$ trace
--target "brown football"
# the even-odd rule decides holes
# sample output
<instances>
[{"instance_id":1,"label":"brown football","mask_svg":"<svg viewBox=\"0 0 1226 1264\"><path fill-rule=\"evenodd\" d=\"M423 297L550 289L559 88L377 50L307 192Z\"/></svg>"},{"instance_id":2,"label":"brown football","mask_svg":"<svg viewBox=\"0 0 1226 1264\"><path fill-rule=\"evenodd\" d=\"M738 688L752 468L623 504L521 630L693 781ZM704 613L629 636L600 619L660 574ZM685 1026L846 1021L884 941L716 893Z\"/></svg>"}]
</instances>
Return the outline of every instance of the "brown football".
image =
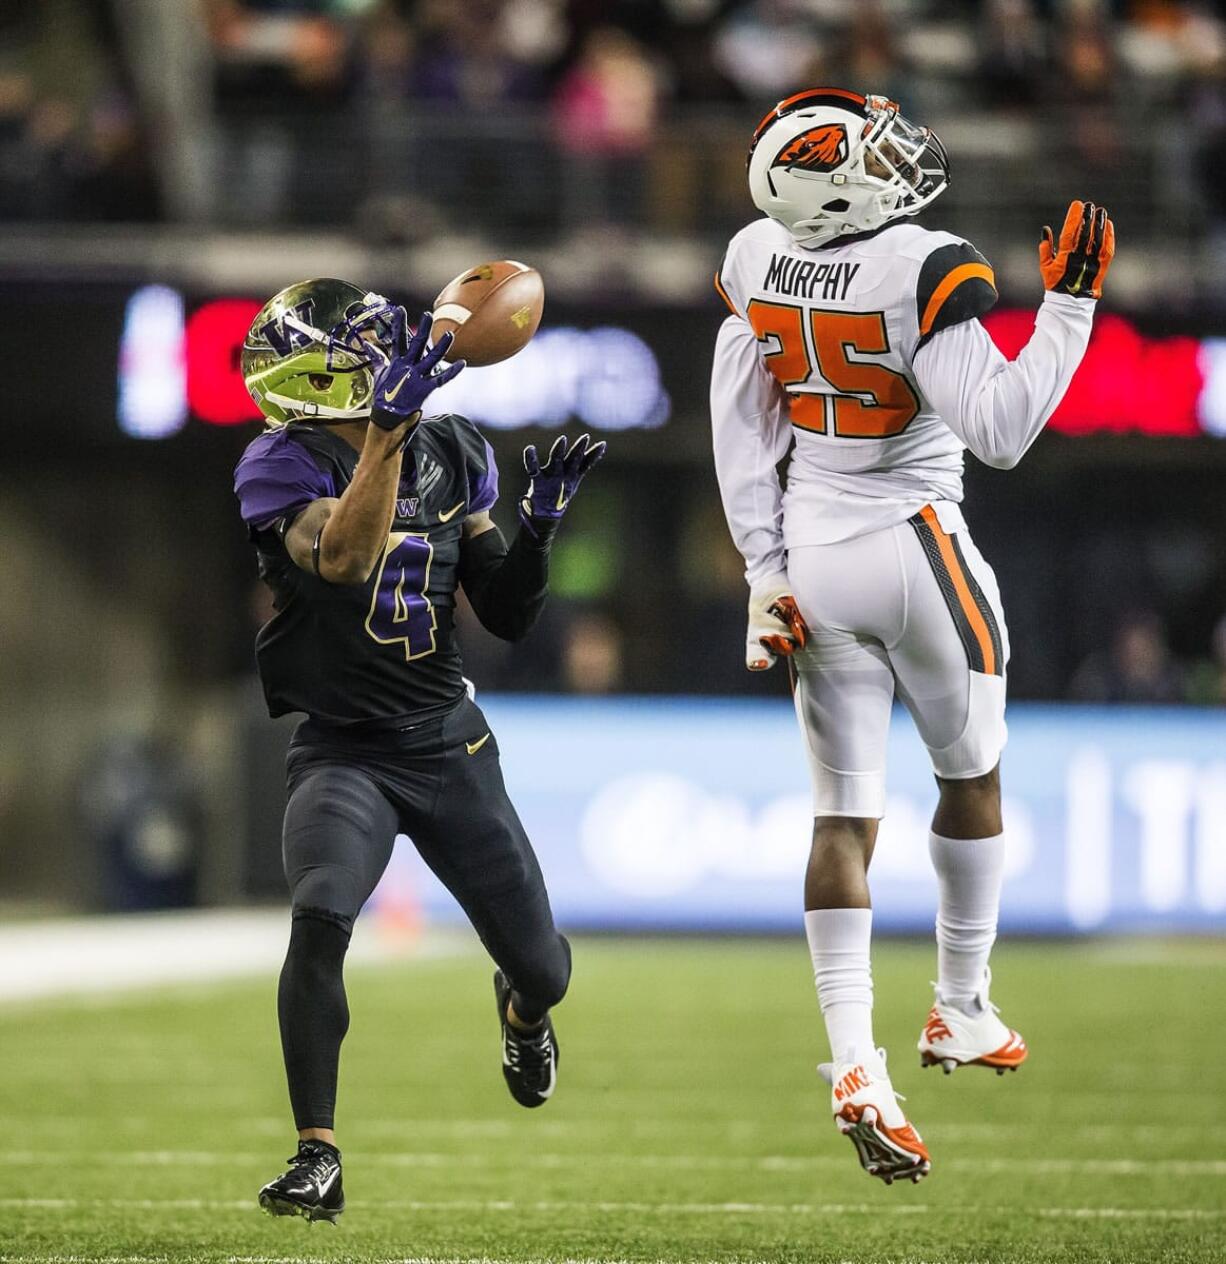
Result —
<instances>
[{"instance_id":1,"label":"brown football","mask_svg":"<svg viewBox=\"0 0 1226 1264\"><path fill-rule=\"evenodd\" d=\"M432 340L436 341L445 332L454 332L454 340L447 354L449 361L462 359L472 366L490 365L505 360L523 348L536 332L543 314L544 290L541 276L534 268L512 260L502 260L471 267L452 280L438 295L433 306Z\"/></svg>"}]
</instances>

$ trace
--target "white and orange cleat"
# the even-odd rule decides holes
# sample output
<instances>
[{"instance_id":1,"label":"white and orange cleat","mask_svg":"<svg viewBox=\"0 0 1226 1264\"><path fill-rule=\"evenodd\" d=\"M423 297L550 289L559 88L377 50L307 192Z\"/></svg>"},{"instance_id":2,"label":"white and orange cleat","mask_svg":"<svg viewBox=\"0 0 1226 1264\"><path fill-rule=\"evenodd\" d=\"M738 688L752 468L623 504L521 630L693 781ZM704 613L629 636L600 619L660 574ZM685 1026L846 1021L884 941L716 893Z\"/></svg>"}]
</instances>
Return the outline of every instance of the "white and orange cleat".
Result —
<instances>
[{"instance_id":1,"label":"white and orange cleat","mask_svg":"<svg viewBox=\"0 0 1226 1264\"><path fill-rule=\"evenodd\" d=\"M841 1133L852 1141L864 1170L891 1185L895 1179L904 1178L916 1183L930 1172L930 1156L915 1128L908 1122L898 1104L898 1098L884 1069L884 1050L878 1050L879 1060L821 1064L817 1071L832 1087L831 1105L835 1123Z\"/></svg>"},{"instance_id":2,"label":"white and orange cleat","mask_svg":"<svg viewBox=\"0 0 1226 1264\"><path fill-rule=\"evenodd\" d=\"M923 1067L940 1065L948 1075L959 1066L977 1065L995 1069L999 1075L1016 1070L1027 1058L1028 1050L1023 1037L1000 1020L997 1008L988 1001L989 973L976 1000L980 1013L969 1014L960 1008L943 1002L938 994L926 1021L917 1046Z\"/></svg>"}]
</instances>

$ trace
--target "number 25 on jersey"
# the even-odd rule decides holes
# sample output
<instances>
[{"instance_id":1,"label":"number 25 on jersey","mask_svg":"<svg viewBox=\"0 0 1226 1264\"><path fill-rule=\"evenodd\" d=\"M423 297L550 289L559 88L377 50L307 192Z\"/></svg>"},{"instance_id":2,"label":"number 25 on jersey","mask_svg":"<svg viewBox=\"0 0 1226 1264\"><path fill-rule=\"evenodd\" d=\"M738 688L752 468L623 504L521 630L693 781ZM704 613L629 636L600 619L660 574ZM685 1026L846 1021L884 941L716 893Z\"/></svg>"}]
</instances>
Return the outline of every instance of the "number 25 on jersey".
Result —
<instances>
[{"instance_id":1,"label":"number 25 on jersey","mask_svg":"<svg viewBox=\"0 0 1226 1264\"><path fill-rule=\"evenodd\" d=\"M842 437L879 439L900 434L920 411L919 399L906 377L882 364L851 357L850 352L877 356L890 350L884 314L807 309L808 337L806 333L806 309L798 305L752 299L746 314L758 340L776 347L764 352L764 362L789 395L791 423L803 430ZM805 390L801 387L811 384L815 370L832 390Z\"/></svg>"}]
</instances>

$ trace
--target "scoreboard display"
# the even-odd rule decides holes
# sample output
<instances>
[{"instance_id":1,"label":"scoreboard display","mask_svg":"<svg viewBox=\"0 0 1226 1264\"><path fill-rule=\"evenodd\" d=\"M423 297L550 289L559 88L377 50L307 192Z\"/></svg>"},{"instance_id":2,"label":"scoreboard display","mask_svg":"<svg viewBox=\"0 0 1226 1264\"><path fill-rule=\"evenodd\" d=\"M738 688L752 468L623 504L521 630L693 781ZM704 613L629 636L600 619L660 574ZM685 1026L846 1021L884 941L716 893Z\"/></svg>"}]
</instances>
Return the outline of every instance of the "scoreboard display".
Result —
<instances>
[{"instance_id":1,"label":"scoreboard display","mask_svg":"<svg viewBox=\"0 0 1226 1264\"><path fill-rule=\"evenodd\" d=\"M638 330L608 323L589 327L547 325L514 360L482 370L471 369L437 395L438 405L462 412L494 430L575 422L596 430L658 429L673 412L660 358L667 353L696 352L676 338L677 321L646 312L637 316ZM212 298L187 312L183 297L167 286L149 286L129 296L120 351L120 426L129 434L155 438L174 433L190 416L210 425L226 426L258 419L238 369L238 350L261 301L253 297ZM1049 427L1065 434L1125 433L1185 437L1226 434L1226 340L1147 335L1124 316L1106 310L1098 315L1087 354ZM995 310L983 321L999 347L1012 359L1031 336L1034 312L1005 308ZM705 359L669 366L702 386L689 391L691 409L704 407ZM708 321L691 315L688 324L705 330Z\"/></svg>"},{"instance_id":2,"label":"scoreboard display","mask_svg":"<svg viewBox=\"0 0 1226 1264\"><path fill-rule=\"evenodd\" d=\"M259 420L239 372L239 349L262 296L188 294L165 284L125 286L74 287L70 296L44 285L0 311L0 334L16 365L34 364L71 346L71 367L49 395L38 373L17 371L7 382L9 408L39 418L39 426L12 440L24 449L61 432L92 444L169 438L185 431L233 428ZM647 308L590 311L553 303L541 330L524 351L504 364L467 371L439 392L438 403L495 430L577 425L599 432L677 429L676 447L696 453L705 443L708 376L719 310ZM1166 439L1226 436L1226 338L1160 331L1155 322L1124 316L1108 308L1098 314L1087 353L1048 429L1071 436L1132 435ZM1006 356L1015 356L1031 335L1034 311L999 306L983 322Z\"/></svg>"}]
</instances>

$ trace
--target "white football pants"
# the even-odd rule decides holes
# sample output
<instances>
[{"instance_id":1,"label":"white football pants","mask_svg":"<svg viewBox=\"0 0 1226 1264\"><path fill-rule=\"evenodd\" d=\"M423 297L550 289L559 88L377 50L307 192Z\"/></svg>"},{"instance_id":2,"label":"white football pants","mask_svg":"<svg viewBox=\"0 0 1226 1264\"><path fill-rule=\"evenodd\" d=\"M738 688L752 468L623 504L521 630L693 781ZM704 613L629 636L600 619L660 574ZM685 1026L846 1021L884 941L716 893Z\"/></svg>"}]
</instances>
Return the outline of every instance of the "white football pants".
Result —
<instances>
[{"instance_id":1,"label":"white football pants","mask_svg":"<svg viewBox=\"0 0 1226 1264\"><path fill-rule=\"evenodd\" d=\"M834 544L795 547L789 551L788 573L793 593L812 633L807 648L791 657L797 671L795 701L812 771L815 814L879 819L884 813L886 748L892 702L895 692L912 715L939 777L960 780L986 774L998 763L1006 738L1004 715L1008 640L995 577L964 528L947 533L931 505L903 524Z\"/></svg>"}]
</instances>

